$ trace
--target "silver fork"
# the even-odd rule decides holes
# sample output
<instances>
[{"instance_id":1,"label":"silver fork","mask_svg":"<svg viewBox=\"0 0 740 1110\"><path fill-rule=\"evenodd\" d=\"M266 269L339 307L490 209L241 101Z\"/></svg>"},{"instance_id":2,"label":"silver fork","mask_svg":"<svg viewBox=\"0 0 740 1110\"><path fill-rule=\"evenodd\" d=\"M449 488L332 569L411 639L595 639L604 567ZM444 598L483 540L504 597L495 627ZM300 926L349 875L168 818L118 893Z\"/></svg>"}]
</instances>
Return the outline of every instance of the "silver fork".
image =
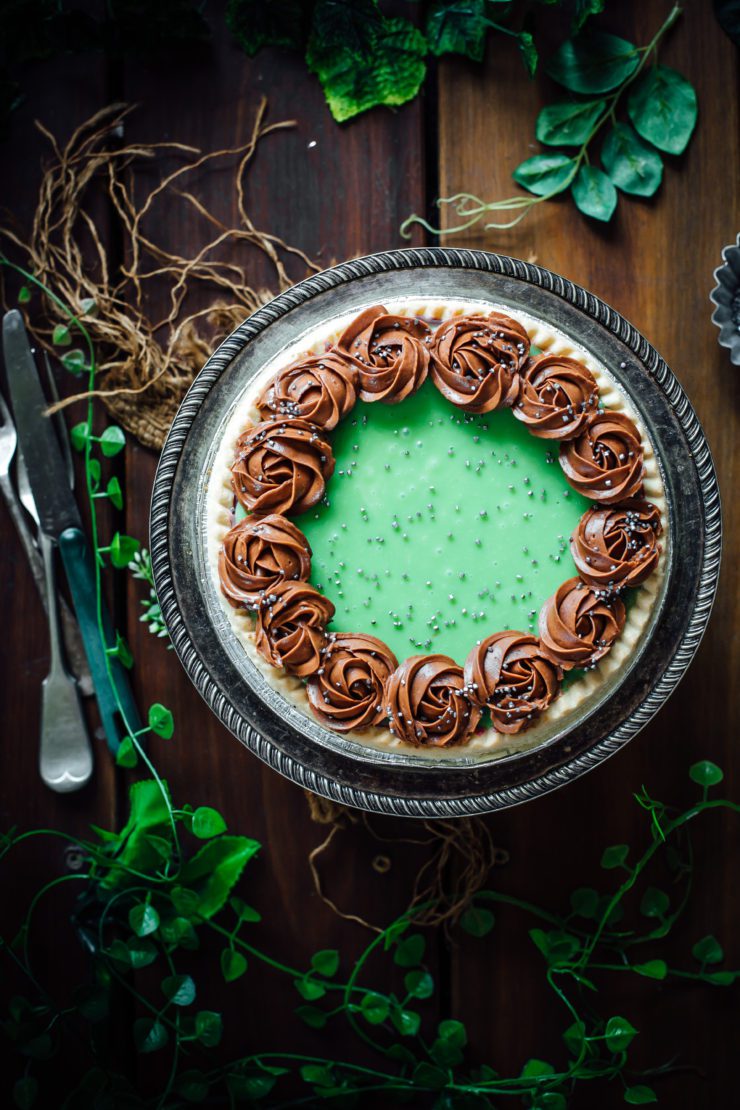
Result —
<instances>
[{"instance_id":1,"label":"silver fork","mask_svg":"<svg viewBox=\"0 0 740 1110\"><path fill-rule=\"evenodd\" d=\"M0 392L0 487L26 555L43 608L48 613L46 584L43 560L21 507L21 503L32 518L38 520L25 469L17 444L17 433L9 410ZM76 675L80 692L85 696L91 696L94 691L78 625L66 603L62 598L61 617L64 642L68 660ZM16 469L19 491L17 496L10 477L10 464L16 456ZM66 466L71 464L71 455Z\"/></svg>"}]
</instances>

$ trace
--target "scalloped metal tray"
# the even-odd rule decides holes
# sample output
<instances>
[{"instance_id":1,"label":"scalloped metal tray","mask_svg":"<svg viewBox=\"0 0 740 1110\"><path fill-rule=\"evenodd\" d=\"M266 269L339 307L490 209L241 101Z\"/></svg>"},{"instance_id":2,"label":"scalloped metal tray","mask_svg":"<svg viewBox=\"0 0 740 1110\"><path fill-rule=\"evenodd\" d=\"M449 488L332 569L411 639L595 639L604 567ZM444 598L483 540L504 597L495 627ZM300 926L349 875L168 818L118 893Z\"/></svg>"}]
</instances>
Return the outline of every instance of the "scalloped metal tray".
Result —
<instances>
[{"instance_id":1,"label":"scalloped metal tray","mask_svg":"<svg viewBox=\"0 0 740 1110\"><path fill-rule=\"evenodd\" d=\"M618 313L579 286L535 265L484 252L432 248L387 252L348 262L304 280L260 309L219 346L196 379L175 418L163 450L154 484L151 517L151 550L157 592L170 635L186 671L210 707L237 738L268 764L300 785L346 805L407 816L464 816L514 805L559 787L600 763L631 739L663 704L688 667L707 624L718 579L721 549L721 522L718 487L711 456L698 419L674 375L649 343ZM489 300L534 314L574 339L606 367L635 404L652 438L660 464L668 503L669 559L660 601L629 668L594 702L587 702L539 747L493 760L428 761L348 744L298 711L273 690L233 640L205 564L205 480L220 434L247 382L274 355L314 327L355 306L402 296L414 299L446 297Z\"/></svg>"}]
</instances>

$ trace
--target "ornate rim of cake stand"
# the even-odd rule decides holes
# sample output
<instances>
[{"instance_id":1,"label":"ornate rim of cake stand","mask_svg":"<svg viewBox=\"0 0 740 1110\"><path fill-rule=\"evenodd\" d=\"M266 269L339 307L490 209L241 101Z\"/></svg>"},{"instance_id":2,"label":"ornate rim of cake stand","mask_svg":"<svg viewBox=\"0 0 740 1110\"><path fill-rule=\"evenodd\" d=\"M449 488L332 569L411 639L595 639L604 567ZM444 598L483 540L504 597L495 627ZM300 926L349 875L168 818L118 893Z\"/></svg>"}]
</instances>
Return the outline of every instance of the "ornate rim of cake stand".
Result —
<instances>
[{"instance_id":1,"label":"ornate rim of cake stand","mask_svg":"<svg viewBox=\"0 0 740 1110\"><path fill-rule=\"evenodd\" d=\"M686 671L698 647L709 618L717 586L721 555L721 514L718 483L709 447L698 419L679 382L660 355L632 325L610 306L574 283L539 266L506 256L481 251L440 248L421 248L383 252L349 261L303 280L254 313L219 346L195 380L176 415L161 454L153 488L150 527L151 556L157 595L172 642L191 680L216 715L238 739L268 765L300 786L342 804L370 811L413 817L453 817L480 814L519 804L556 789L599 765L633 738L665 702ZM412 795L403 795L404 781L358 786L352 760L337 760L338 769L323 752L319 771L277 743L274 713L262 719L259 706L252 705L249 719L232 702L201 659L181 610L176 591L179 553L170 549L170 508L178 466L188 434L207 395L237 354L270 324L312 298L348 282L386 272L430 267L484 271L540 287L581 311L610 332L629 349L665 397L685 437L686 457L694 461L694 480L701 500L703 537L694 604L682 636L660 676L638 704L603 737L579 753L518 782L481 790L479 768L459 769L447 776L438 765L428 768L435 785ZM377 770L378 779L393 777L397 770L392 766ZM489 765L504 770L508 760Z\"/></svg>"}]
</instances>

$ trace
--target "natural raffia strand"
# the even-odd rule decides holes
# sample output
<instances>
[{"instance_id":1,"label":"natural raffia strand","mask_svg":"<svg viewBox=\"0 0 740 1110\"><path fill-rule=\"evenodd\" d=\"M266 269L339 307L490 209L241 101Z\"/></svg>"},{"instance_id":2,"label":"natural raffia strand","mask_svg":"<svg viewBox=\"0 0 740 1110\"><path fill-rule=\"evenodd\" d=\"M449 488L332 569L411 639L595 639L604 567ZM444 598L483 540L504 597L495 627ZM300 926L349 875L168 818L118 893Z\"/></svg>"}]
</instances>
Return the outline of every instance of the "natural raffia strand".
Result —
<instances>
[{"instance_id":1,"label":"natural raffia strand","mask_svg":"<svg viewBox=\"0 0 740 1110\"><path fill-rule=\"evenodd\" d=\"M420 823L425 835L413 836L384 836L373 827L367 814L362 814L305 790L312 820L329 828L328 834L320 844L309 853L308 860L316 892L330 909L339 916L379 933L382 928L357 915L343 911L326 893L318 867L318 860L330 847L337 834L360 823L374 839L384 844L414 846L430 850L429 856L416 873L410 907L418 907L418 913L412 918L419 926L451 925L458 919L477 891L481 889L493 867L506 864L510 858L508 852L495 846L484 818L475 817L452 820L430 820ZM381 875L391 869L392 861L384 854L375 857L373 869Z\"/></svg>"},{"instance_id":2,"label":"natural raffia strand","mask_svg":"<svg viewBox=\"0 0 740 1110\"><path fill-rule=\"evenodd\" d=\"M307 272L319 271L305 254L269 232L256 228L245 208L245 177L259 143L269 134L296 126L294 120L266 124L267 102L263 99L258 105L250 138L240 147L207 153L180 143L125 143L125 120L133 108L119 103L103 109L77 128L64 146L40 123L35 124L49 142L54 157L44 171L31 233L27 238L9 226L0 226L2 246L77 315L82 316L95 344L98 369L96 394L120 423L147 446L159 449L183 396L216 343L273 296L273 292L251 286L243 256L250 247L267 259L279 291L293 284L285 267L290 256ZM236 161L233 183L239 226L227 227L188 187L188 175L205 167L213 168ZM184 204L204 231L199 247L187 259L157 242L156 230L163 205ZM98 230L101 194L112 208L116 232L121 236L123 265L114 274ZM63 311L47 298L44 304L45 319L27 321L38 343L50 349L54 325L69 322ZM181 163L146 189L137 170L143 164L175 158ZM168 309L161 318L153 319L148 305L165 301ZM85 314L85 301L95 301L95 313ZM88 394L79 394L62 402L64 406ZM188 302L200 290L197 306ZM204 290L210 302L202 308Z\"/></svg>"}]
</instances>

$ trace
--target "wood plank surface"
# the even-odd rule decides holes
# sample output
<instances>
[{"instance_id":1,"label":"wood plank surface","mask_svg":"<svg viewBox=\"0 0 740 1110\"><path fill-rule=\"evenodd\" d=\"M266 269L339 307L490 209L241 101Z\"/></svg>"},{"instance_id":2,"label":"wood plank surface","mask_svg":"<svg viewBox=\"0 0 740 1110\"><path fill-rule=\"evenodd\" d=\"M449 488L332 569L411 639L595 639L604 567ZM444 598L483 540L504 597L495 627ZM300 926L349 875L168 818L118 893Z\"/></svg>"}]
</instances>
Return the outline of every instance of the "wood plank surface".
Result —
<instances>
[{"instance_id":1,"label":"wood plank surface","mask_svg":"<svg viewBox=\"0 0 740 1110\"><path fill-rule=\"evenodd\" d=\"M697 758L709 757L725 768L727 791L737 793L740 518L732 496L738 477L738 378L716 341L708 297L721 250L737 233L739 132L736 54L704 5L689 5L660 56L687 76L697 87L701 119L687 154L669 162L661 192L652 201L621 200L616 220L606 228L580 217L567 197L540 205L516 230L469 232L449 243L494 250L537 261L592 290L631 320L662 353L684 386L706 429L724 490L725 558L718 602L696 662L671 700L630 747L569 789L485 821L494 841L511 859L489 876L489 886L561 910L574 886L604 884L598 861L605 844L645 840L646 818L630 797L644 782L656 797L681 804L695 795L686 770ZM266 50L250 61L217 29L212 48L195 62L82 69L66 58L40 71L6 146L15 172L3 182L2 203L23 221L31 213L41 150L29 127L38 115L60 136L115 96L140 105L127 124L126 139L182 141L206 150L240 145L248 136L259 97L268 96L270 120L296 118L297 128L265 138L247 178L246 206L255 223L301 248L322 266L364 253L403 245L397 230L408 213L429 211L428 183L437 180L440 196L465 190L492 199L517 191L509 176L515 165L539 148L533 137L535 115L557 92L545 76L527 83L517 52L495 39L482 68L459 60L444 60L422 98L397 112L376 110L341 128L332 121L317 83L296 56ZM178 803L214 805L231 828L263 842L263 853L248 867L248 898L263 914L254 943L301 968L316 949L337 947L350 964L370 936L367 930L336 915L318 898L306 858L330 830L312 819L304 793L261 764L221 727L191 685L173 654L139 622L141 586L120 580L139 705L161 701L173 710L178 731L172 741L153 740L149 751ZM111 827L122 814L128 777L114 771L101 745L92 786L74 796L54 797L41 785L37 775L38 691L47 663L46 627L19 547L0 506L4 565L0 594L8 630L0 640L0 695L0 815L4 826L57 825L79 835L90 822ZM471 1058L513 1075L531 1056L561 1061L560 1031L569 1023L546 984L542 962L526 933L532 922L503 909L485 941L432 939L431 961L442 987L428 1020L450 1015L467 1023ZM613 993L614 1008L640 1028L638 1064L678 1060L694 1068L661 1082L661 1101L690 1110L723 1105L734 1087L732 1054L725 1050L736 1018L736 998L728 991L624 980ZM340 908L383 925L408 904L416 872L434 848L387 838L429 839L416 822L346 819L319 862L324 889ZM252 965L246 978L226 987L214 972L217 950L194 954L193 972L204 984L201 1005L224 1012L227 1052L277 1048L357 1057L356 1039L295 1028L293 985ZM681 967L709 922L737 967L737 825L712 817L695 837L699 876L691 913L666 951ZM145 541L156 454L131 442L125 456L125 530ZM604 25L636 41L646 42L667 12L665 2L610 6ZM198 239L198 223L186 206L171 205L161 219L160 238L185 256ZM64 873L63 852L33 852L14 878L17 896L28 896L40 878ZM202 172L196 192L229 224L237 218L228 174ZM51 968L58 959L54 914L39 917L40 947ZM621 1105L621 1090L610 1088L582 1097L582 1107ZM255 257L252 283L268 286L270 270ZM164 306L153 297L147 308L154 317ZM292 263L291 278L305 276L301 262Z\"/></svg>"},{"instance_id":2,"label":"wood plank surface","mask_svg":"<svg viewBox=\"0 0 740 1110\"><path fill-rule=\"evenodd\" d=\"M621 199L613 222L603 226L580 215L567 195L537 206L518 227L504 231L474 229L449 241L501 252L543 265L588 288L623 314L657 347L679 378L703 423L715 460L724 497L725 554L719 594L710 626L695 662L672 698L634 742L605 764L564 791L488 820L494 839L511 853L511 863L499 876L498 889L562 910L576 885L605 886L598 858L609 843L645 843L647 831L644 813L630 798L644 782L653 796L680 804L693 796L686 769L698 758L711 758L725 769L728 790L737 789L738 675L740 669L738 549L740 521L733 493L737 480L739 380L718 344L708 296L723 246L735 239L740 208L737 167L740 162L736 51L701 5L689 5L660 52L660 61L683 72L697 89L700 115L697 130L687 152L679 158L666 157L665 179L655 199ZM469 192L491 201L519 191L509 175L517 164L542 149L533 136L538 110L563 96L545 75L529 84L521 79L519 58L491 42L484 70L457 60L444 61L439 74L439 195ZM525 937L524 915L500 913L486 989L481 989L480 954L463 946L453 953L453 995L457 1016L466 1015L476 1052L507 1075L532 1056L555 1061L564 1059L558 1031L565 1026L562 1007L544 985L542 960ZM696 1108L721 1104L733 1064L717 1046L723 1043L732 1002L719 992L700 992L692 985L652 990L639 983L612 1012L628 1014L643 1033L636 1046L642 1064L676 1056L698 1069L661 1082L661 1101ZM677 966L685 966L691 947L709 920L738 960L732 877L737 868L737 830L731 819L709 820L696 837L699 881L691 914L667 948ZM608 10L603 26L637 43L648 42L668 12L664 3L654 2ZM622 1105L621 1090L612 1090L598 1105ZM455 215L444 211L448 228Z\"/></svg>"}]
</instances>

